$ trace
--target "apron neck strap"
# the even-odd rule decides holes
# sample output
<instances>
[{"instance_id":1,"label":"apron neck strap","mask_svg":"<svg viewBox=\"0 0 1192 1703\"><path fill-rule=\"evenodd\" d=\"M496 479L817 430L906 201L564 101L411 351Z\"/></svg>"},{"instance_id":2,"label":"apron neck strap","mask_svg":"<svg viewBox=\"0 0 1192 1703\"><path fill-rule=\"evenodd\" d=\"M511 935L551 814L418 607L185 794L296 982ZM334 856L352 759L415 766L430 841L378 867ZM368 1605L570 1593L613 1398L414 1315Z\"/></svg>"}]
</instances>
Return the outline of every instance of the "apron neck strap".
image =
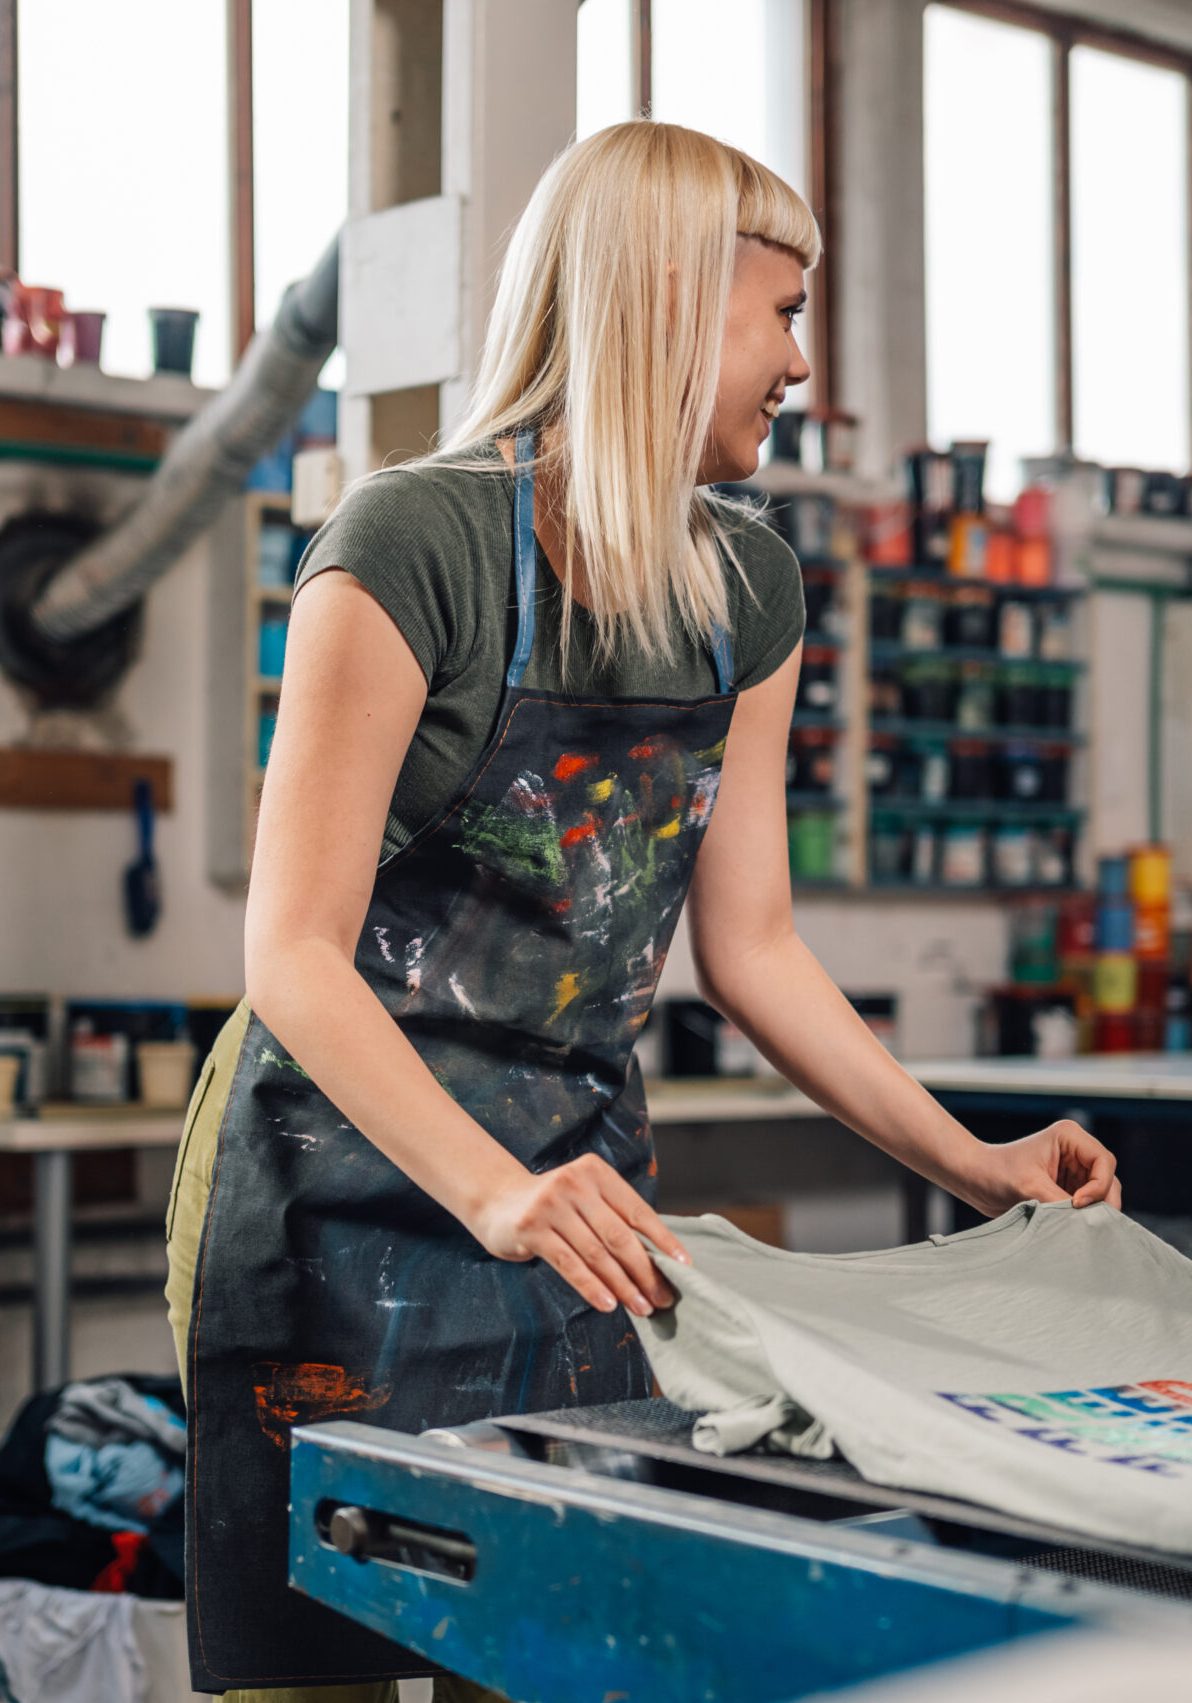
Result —
<instances>
[{"instance_id":1,"label":"apron neck strap","mask_svg":"<svg viewBox=\"0 0 1192 1703\"><path fill-rule=\"evenodd\" d=\"M520 686L528 665L534 643L537 557L534 529L534 477L535 435L531 429L522 429L516 435L514 509L515 560L518 607L518 631L513 655L507 673L507 685L512 688Z\"/></svg>"},{"instance_id":2,"label":"apron neck strap","mask_svg":"<svg viewBox=\"0 0 1192 1703\"><path fill-rule=\"evenodd\" d=\"M521 686L532 651L535 629L535 596L537 584L537 552L534 531L534 461L536 445L534 430L527 428L518 432L515 442L514 528L516 581L518 602L518 633L513 655L507 673L507 686L514 688ZM710 648L715 667L719 694L728 694L732 688L733 664L731 642L725 629L716 625L710 639Z\"/></svg>"}]
</instances>

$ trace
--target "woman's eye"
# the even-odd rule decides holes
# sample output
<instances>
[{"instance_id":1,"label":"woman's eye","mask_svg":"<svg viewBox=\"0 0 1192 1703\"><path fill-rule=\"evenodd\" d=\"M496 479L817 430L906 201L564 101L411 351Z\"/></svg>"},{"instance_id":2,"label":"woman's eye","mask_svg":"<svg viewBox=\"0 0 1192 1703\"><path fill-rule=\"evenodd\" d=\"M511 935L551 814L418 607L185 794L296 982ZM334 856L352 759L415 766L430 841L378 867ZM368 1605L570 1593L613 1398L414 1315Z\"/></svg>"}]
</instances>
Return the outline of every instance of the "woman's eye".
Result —
<instances>
[{"instance_id":1,"label":"woman's eye","mask_svg":"<svg viewBox=\"0 0 1192 1703\"><path fill-rule=\"evenodd\" d=\"M793 323L794 319L801 315L804 310L802 307L792 307L781 309L783 316L787 318L788 324L788 329L793 329Z\"/></svg>"}]
</instances>

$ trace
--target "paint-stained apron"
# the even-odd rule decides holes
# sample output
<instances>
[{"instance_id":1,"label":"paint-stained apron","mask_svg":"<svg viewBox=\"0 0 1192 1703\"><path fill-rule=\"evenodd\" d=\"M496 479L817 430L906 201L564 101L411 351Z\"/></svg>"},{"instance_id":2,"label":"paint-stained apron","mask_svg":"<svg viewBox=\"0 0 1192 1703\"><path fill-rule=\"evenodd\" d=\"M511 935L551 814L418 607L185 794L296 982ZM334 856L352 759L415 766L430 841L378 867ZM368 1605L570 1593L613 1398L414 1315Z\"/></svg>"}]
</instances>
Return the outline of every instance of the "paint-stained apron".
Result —
<instances>
[{"instance_id":1,"label":"paint-stained apron","mask_svg":"<svg viewBox=\"0 0 1192 1703\"><path fill-rule=\"evenodd\" d=\"M422 1658L287 1589L289 1432L293 1425L337 1416L411 1432L507 1414L646 1396L648 1368L626 1314L595 1311L544 1261L499 1261L347 1121L254 1014L245 1035L221 1128L197 1268L189 1347L188 1608L193 1685L201 1691L402 1677L434 1671ZM440 1083L491 1135L535 1173L595 1152L649 1200L656 1168L640 1072L631 1050L647 1014L715 800L735 697L728 637L718 630L710 646L719 690L701 699L577 699L521 685L533 647L537 561L533 525L532 436L518 436L513 518L519 630L495 732L458 798L378 870L355 964Z\"/></svg>"}]
</instances>

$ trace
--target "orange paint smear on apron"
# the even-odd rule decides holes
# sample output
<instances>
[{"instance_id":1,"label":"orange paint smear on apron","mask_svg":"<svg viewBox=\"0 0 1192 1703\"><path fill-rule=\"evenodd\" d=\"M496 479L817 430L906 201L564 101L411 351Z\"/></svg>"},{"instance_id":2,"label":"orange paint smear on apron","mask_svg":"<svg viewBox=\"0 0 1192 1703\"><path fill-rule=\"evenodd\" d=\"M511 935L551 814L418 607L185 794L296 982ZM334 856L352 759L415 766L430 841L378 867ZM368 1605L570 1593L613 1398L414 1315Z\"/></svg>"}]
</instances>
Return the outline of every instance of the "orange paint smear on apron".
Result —
<instances>
[{"instance_id":1,"label":"orange paint smear on apron","mask_svg":"<svg viewBox=\"0 0 1192 1703\"><path fill-rule=\"evenodd\" d=\"M393 1390L387 1383L370 1390L362 1374L348 1373L344 1367L318 1363L302 1363L287 1366L274 1363L265 1363L253 1367L255 1397L258 1421L264 1434L280 1449L287 1449L290 1427L332 1416L344 1417L351 1413L368 1412L386 1405Z\"/></svg>"},{"instance_id":2,"label":"orange paint smear on apron","mask_svg":"<svg viewBox=\"0 0 1192 1703\"><path fill-rule=\"evenodd\" d=\"M596 754L585 755L569 753L564 753L558 760L553 771L554 777L561 781L565 781L597 765L600 759Z\"/></svg>"}]
</instances>

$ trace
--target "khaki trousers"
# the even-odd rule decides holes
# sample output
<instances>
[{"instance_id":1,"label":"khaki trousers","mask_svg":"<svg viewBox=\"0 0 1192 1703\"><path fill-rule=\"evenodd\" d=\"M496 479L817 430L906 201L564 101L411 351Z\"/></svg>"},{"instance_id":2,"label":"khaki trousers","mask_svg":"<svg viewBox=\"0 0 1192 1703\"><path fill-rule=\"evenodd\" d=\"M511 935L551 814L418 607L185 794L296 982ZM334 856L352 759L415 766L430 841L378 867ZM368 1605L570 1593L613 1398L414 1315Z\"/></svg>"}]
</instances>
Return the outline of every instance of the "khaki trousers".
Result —
<instances>
[{"instance_id":1,"label":"khaki trousers","mask_svg":"<svg viewBox=\"0 0 1192 1703\"><path fill-rule=\"evenodd\" d=\"M186 1386L186 1355L195 1268L221 1122L250 1013L247 1001L242 1001L219 1034L204 1065L187 1110L166 1217L168 1273L165 1295L184 1390ZM397 1680L358 1684L237 1690L225 1693L225 1703L400 1703ZM434 1703L510 1703L501 1694L458 1677L444 1676L434 1680Z\"/></svg>"}]
</instances>

